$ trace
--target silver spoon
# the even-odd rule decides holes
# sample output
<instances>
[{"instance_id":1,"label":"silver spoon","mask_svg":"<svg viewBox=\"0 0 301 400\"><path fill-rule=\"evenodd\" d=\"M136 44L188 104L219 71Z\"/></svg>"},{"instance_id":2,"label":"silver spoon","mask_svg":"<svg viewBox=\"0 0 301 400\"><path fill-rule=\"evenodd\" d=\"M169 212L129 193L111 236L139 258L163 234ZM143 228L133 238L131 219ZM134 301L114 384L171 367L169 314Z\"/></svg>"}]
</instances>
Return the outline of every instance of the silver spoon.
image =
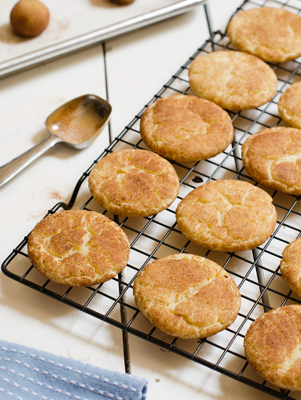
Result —
<instances>
[{"instance_id":1,"label":"silver spoon","mask_svg":"<svg viewBox=\"0 0 301 400\"><path fill-rule=\"evenodd\" d=\"M62 142L73 148L82 149L88 146L94 141L104 128L108 122L112 109L109 103L96 95L85 95L74 99L64 104L54 111L46 120L45 124L49 133L47 137L35 146L30 149L10 162L0 167L0 187L7 182L37 158L57 143Z\"/></svg>"}]
</instances>

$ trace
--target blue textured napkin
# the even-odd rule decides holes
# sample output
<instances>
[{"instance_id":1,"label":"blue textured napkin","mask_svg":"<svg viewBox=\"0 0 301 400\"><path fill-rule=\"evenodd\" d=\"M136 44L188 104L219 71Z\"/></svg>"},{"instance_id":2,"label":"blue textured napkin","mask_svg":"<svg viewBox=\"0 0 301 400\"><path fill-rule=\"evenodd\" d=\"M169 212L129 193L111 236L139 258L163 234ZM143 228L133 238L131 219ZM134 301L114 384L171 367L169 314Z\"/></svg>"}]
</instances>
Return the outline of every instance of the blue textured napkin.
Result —
<instances>
[{"instance_id":1,"label":"blue textured napkin","mask_svg":"<svg viewBox=\"0 0 301 400\"><path fill-rule=\"evenodd\" d=\"M114 372L77 361L12 343L0 340L0 400L12 399L25 400L29 399L54 400L68 399L83 400L146 400L147 380L127 374Z\"/></svg>"}]
</instances>

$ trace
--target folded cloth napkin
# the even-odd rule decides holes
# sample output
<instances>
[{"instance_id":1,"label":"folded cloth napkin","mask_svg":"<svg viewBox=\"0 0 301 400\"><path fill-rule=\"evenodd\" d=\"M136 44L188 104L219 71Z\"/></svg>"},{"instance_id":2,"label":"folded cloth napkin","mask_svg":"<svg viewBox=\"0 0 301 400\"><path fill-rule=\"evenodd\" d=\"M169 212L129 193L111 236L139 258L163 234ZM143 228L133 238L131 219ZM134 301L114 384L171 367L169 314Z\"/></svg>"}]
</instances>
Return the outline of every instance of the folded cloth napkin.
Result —
<instances>
[{"instance_id":1,"label":"folded cloth napkin","mask_svg":"<svg viewBox=\"0 0 301 400\"><path fill-rule=\"evenodd\" d=\"M146 400L147 380L127 374L118 373L97 367L78 361L48 353L12 343L0 340L0 400L12 399L25 400L29 399L56 400L66 399L87 400Z\"/></svg>"}]
</instances>

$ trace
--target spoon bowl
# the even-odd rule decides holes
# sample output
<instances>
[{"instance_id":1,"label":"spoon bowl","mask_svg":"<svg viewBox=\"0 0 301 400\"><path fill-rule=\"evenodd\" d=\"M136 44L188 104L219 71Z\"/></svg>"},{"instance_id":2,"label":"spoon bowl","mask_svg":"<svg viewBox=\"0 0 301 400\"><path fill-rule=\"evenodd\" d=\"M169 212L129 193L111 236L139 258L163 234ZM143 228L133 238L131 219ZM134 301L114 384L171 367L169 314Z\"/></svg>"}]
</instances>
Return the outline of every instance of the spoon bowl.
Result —
<instances>
[{"instance_id":1,"label":"spoon bowl","mask_svg":"<svg viewBox=\"0 0 301 400\"><path fill-rule=\"evenodd\" d=\"M94 95L86 95L74 99L56 109L46 120L45 124L49 132L59 137L68 145L77 149L82 149L88 146L93 142L103 129L105 126L111 113L111 107L108 102Z\"/></svg>"},{"instance_id":2,"label":"spoon bowl","mask_svg":"<svg viewBox=\"0 0 301 400\"><path fill-rule=\"evenodd\" d=\"M75 149L82 149L88 146L97 138L109 121L112 109L109 103L98 96L89 94L74 99L64 104L51 113L46 120L45 124L48 131L48 136L35 146L8 163L0 167L0 187L11 179L33 161L57 143L62 142Z\"/></svg>"}]
</instances>

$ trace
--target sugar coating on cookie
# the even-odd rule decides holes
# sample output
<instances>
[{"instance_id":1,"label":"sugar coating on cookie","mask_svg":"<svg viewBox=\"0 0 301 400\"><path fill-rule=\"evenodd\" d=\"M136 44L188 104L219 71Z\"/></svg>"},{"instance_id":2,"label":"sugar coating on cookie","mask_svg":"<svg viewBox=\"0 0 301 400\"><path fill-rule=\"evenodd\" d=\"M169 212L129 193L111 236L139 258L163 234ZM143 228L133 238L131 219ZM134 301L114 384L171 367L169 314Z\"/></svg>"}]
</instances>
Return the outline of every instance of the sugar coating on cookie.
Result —
<instances>
[{"instance_id":1,"label":"sugar coating on cookie","mask_svg":"<svg viewBox=\"0 0 301 400\"><path fill-rule=\"evenodd\" d=\"M164 332L174 336L186 339L193 338L202 338L216 334L231 325L235 320L239 312L241 301L239 290L231 276L216 263L200 256L188 254L174 254L159 259L146 266L138 275L134 283L134 295L136 304L143 315L150 323Z\"/></svg>"},{"instance_id":2,"label":"sugar coating on cookie","mask_svg":"<svg viewBox=\"0 0 301 400\"><path fill-rule=\"evenodd\" d=\"M281 127L265 129L248 137L242 147L242 159L244 167L252 178L258 182L268 187L285 193L297 195L301 195L301 130L293 128Z\"/></svg>"},{"instance_id":3,"label":"sugar coating on cookie","mask_svg":"<svg viewBox=\"0 0 301 400\"><path fill-rule=\"evenodd\" d=\"M211 102L194 96L186 95L175 95L163 99L159 99L147 107L141 118L140 131L142 137L145 143L154 151L164 157L181 162L195 162L213 157L225 150L232 141L234 134L233 126L229 115L222 108Z\"/></svg>"},{"instance_id":4,"label":"sugar coating on cookie","mask_svg":"<svg viewBox=\"0 0 301 400\"><path fill-rule=\"evenodd\" d=\"M29 236L28 245L28 256L34 266L51 281L65 285L77 287L95 285L106 281L114 277L126 267L130 251L129 242L126 235L118 225L102 214L83 210L69 210L48 216L38 223Z\"/></svg>"},{"instance_id":5,"label":"sugar coating on cookie","mask_svg":"<svg viewBox=\"0 0 301 400\"><path fill-rule=\"evenodd\" d=\"M235 51L217 51L196 58L191 64L189 70L189 82L192 90L199 96L213 102L226 109L236 112L241 110L259 107L272 99L276 93L277 89L277 77L273 70L264 62L255 56L246 53Z\"/></svg>"},{"instance_id":6,"label":"sugar coating on cookie","mask_svg":"<svg viewBox=\"0 0 301 400\"><path fill-rule=\"evenodd\" d=\"M278 102L278 107L279 113L282 119L289 125L296 128L301 129L301 81L293 84L288 88L285 91L281 96Z\"/></svg>"},{"instance_id":7,"label":"sugar coating on cookie","mask_svg":"<svg viewBox=\"0 0 301 400\"><path fill-rule=\"evenodd\" d=\"M232 18L227 29L227 33L232 42L238 49L255 55L268 62L276 63L294 59L301 55L301 17L285 9L266 7L261 7L248 10L241 11Z\"/></svg>"},{"instance_id":8,"label":"sugar coating on cookie","mask_svg":"<svg viewBox=\"0 0 301 400\"><path fill-rule=\"evenodd\" d=\"M179 204L176 211L176 217L178 225L182 233L191 241L211 250L226 251L231 252L249 250L258 246L267 240L273 232L277 219L276 211L270 195L263 190L246 182L234 180L220 180L207 183L195 189L186 196Z\"/></svg>"},{"instance_id":9,"label":"sugar coating on cookie","mask_svg":"<svg viewBox=\"0 0 301 400\"><path fill-rule=\"evenodd\" d=\"M179 179L175 170L169 161L150 151L142 150L134 150L121 150L110 154L106 156L98 162L91 172L89 178L89 187L91 192L97 203L107 210L117 215L132 217L141 217L154 215L163 210L168 208L178 195L179 189Z\"/></svg>"},{"instance_id":10,"label":"sugar coating on cookie","mask_svg":"<svg viewBox=\"0 0 301 400\"><path fill-rule=\"evenodd\" d=\"M247 359L252 368L262 377L269 382L281 388L294 391L301 391L301 376L300 372L301 358L301 305L288 305L273 310L260 316L252 323L245 336L244 343L244 348Z\"/></svg>"},{"instance_id":11,"label":"sugar coating on cookie","mask_svg":"<svg viewBox=\"0 0 301 400\"><path fill-rule=\"evenodd\" d=\"M283 251L282 255L283 257L280 263L280 268L281 276L292 290L301 298L301 238L298 238L287 245Z\"/></svg>"}]
</instances>

